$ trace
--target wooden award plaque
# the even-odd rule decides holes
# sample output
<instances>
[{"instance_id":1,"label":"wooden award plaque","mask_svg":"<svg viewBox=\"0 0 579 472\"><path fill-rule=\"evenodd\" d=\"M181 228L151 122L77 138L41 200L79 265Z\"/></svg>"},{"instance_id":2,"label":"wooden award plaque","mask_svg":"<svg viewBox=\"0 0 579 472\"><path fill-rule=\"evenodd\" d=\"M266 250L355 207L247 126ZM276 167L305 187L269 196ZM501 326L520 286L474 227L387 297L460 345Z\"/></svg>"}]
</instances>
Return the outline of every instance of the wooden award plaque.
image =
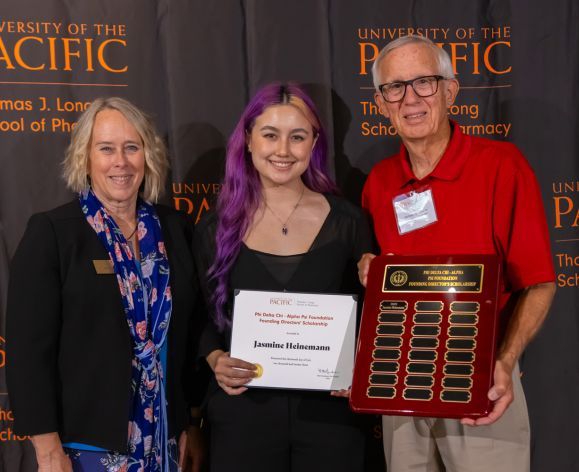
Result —
<instances>
[{"instance_id":1,"label":"wooden award plaque","mask_svg":"<svg viewBox=\"0 0 579 472\"><path fill-rule=\"evenodd\" d=\"M357 348L350 402L353 411L382 414L454 418L486 416L492 409L492 402L487 399L488 390L492 386L498 321L497 310L501 274L497 255L447 255L441 256L380 256L371 261Z\"/></svg>"}]
</instances>

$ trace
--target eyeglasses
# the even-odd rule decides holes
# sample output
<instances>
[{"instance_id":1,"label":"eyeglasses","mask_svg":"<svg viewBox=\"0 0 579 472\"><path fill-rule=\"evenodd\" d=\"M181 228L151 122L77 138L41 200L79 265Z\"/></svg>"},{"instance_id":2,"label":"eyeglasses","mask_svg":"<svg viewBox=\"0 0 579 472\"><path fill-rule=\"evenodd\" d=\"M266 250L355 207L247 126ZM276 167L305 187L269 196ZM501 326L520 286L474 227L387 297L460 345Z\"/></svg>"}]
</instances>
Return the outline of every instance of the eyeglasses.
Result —
<instances>
[{"instance_id":1,"label":"eyeglasses","mask_svg":"<svg viewBox=\"0 0 579 472\"><path fill-rule=\"evenodd\" d=\"M405 96L408 85L411 85L416 95L422 98L431 96L437 93L438 89L438 82L446 79L442 76L438 75L433 75L431 76L424 76L405 81L397 81L383 84L378 87L384 100L390 103L401 101Z\"/></svg>"}]
</instances>

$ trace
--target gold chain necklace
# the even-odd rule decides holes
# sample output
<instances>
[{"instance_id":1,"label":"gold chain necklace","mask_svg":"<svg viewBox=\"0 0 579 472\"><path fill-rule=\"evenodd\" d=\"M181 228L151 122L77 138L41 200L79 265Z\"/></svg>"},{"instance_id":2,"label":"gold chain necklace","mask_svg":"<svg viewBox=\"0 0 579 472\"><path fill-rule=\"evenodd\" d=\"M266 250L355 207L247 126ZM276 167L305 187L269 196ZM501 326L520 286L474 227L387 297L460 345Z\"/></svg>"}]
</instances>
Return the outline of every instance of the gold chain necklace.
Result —
<instances>
[{"instance_id":1,"label":"gold chain necklace","mask_svg":"<svg viewBox=\"0 0 579 472\"><path fill-rule=\"evenodd\" d=\"M268 204L266 200L264 200L265 205L276 219L282 224L282 234L286 237L288 233L288 229L287 224L299 205L303 197L305 190L305 185L302 186L302 191L299 198L286 220L284 221L274 212Z\"/></svg>"}]
</instances>

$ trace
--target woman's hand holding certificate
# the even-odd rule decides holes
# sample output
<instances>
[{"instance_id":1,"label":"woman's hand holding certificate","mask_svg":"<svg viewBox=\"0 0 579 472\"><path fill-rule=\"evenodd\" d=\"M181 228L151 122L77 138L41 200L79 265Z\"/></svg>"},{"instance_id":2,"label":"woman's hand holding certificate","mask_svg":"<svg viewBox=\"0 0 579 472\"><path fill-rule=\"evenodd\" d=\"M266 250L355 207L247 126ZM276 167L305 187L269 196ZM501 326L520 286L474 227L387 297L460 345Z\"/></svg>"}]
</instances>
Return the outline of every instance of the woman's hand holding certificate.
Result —
<instances>
[{"instance_id":1,"label":"woman's hand holding certificate","mask_svg":"<svg viewBox=\"0 0 579 472\"><path fill-rule=\"evenodd\" d=\"M240 359L230 357L228 352L217 350L210 353L207 357L207 362L215 374L218 385L229 395L237 395L241 394L247 390L245 386L251 379L257 376L257 368L255 365Z\"/></svg>"}]
</instances>

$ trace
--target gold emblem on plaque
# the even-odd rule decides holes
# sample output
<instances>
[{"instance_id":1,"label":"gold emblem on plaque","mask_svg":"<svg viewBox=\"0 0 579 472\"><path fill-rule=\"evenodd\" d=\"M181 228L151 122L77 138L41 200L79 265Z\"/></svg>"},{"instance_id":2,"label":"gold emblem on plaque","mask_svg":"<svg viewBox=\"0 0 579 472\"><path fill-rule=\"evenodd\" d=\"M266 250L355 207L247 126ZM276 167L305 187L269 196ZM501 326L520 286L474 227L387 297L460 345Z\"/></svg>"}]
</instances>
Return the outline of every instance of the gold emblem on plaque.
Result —
<instances>
[{"instance_id":1,"label":"gold emblem on plaque","mask_svg":"<svg viewBox=\"0 0 579 472\"><path fill-rule=\"evenodd\" d=\"M406 272L401 270L400 270L393 272L391 276L390 277L390 281L393 286L397 286L398 287L404 285L408 280L408 276Z\"/></svg>"}]
</instances>

